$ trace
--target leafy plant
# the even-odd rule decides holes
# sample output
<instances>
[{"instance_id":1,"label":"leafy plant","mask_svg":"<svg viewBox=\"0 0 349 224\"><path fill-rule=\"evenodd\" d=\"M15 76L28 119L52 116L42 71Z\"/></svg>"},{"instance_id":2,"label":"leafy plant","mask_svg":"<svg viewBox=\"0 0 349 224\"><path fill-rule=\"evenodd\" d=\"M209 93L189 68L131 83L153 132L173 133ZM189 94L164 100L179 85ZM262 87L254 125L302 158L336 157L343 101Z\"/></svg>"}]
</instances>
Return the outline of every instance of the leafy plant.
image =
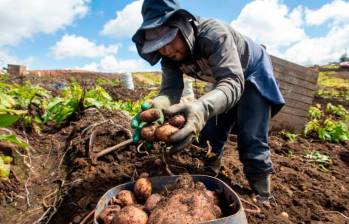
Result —
<instances>
[{"instance_id":1,"label":"leafy plant","mask_svg":"<svg viewBox=\"0 0 349 224\"><path fill-rule=\"evenodd\" d=\"M12 109L16 106L16 102L13 97L3 93L0 93L0 127L6 127L10 126L16 122L17 122L17 120L21 118L21 116L26 114L28 112L23 110L18 110Z\"/></svg>"},{"instance_id":2,"label":"leafy plant","mask_svg":"<svg viewBox=\"0 0 349 224\"><path fill-rule=\"evenodd\" d=\"M113 107L114 103L112 102L112 98L102 87L98 86L96 86L95 89L92 89L86 92L84 100L84 107L89 107L93 106L98 108L102 108L103 107L109 109L110 109Z\"/></svg>"},{"instance_id":3,"label":"leafy plant","mask_svg":"<svg viewBox=\"0 0 349 224\"><path fill-rule=\"evenodd\" d=\"M309 114L311 119L318 119L322 117L323 115L322 111L321 110L321 106L317 105L319 106L311 106L308 111Z\"/></svg>"},{"instance_id":4,"label":"leafy plant","mask_svg":"<svg viewBox=\"0 0 349 224\"><path fill-rule=\"evenodd\" d=\"M326 107L326 111L327 113L332 114L346 121L349 121L349 112L341 105L336 105L338 106L333 105L330 103L328 103Z\"/></svg>"},{"instance_id":5,"label":"leafy plant","mask_svg":"<svg viewBox=\"0 0 349 224\"><path fill-rule=\"evenodd\" d=\"M287 131L285 130L281 131L280 134L286 138L289 143L293 143L292 142L296 141L296 140L299 135L300 134L295 134Z\"/></svg>"},{"instance_id":6,"label":"leafy plant","mask_svg":"<svg viewBox=\"0 0 349 224\"><path fill-rule=\"evenodd\" d=\"M328 141L337 143L343 141L349 140L349 132L348 127L346 122L349 120L349 113L342 105L335 106L331 104L327 104L326 109L324 114L321 110L319 106L317 107L311 107L309 110L309 115L312 120L311 120L306 124L304 132L305 136L309 136L311 135L320 139L324 141Z\"/></svg>"},{"instance_id":7,"label":"leafy plant","mask_svg":"<svg viewBox=\"0 0 349 224\"><path fill-rule=\"evenodd\" d=\"M319 165L320 170L324 171L322 172L326 172L328 171L328 167L332 164L332 160L329 156L319 153L321 152L315 151L307 151L305 154L305 158L309 160L311 162L313 162Z\"/></svg>"},{"instance_id":8,"label":"leafy plant","mask_svg":"<svg viewBox=\"0 0 349 224\"><path fill-rule=\"evenodd\" d=\"M72 114L78 110L80 101L83 96L83 90L80 85L76 82L72 82L70 86L66 88L62 89L61 93L62 97L57 97L51 98L49 102L48 103L45 114L42 116L43 120L45 123L49 122L53 122L56 126L59 125L68 119Z\"/></svg>"},{"instance_id":9,"label":"leafy plant","mask_svg":"<svg viewBox=\"0 0 349 224\"><path fill-rule=\"evenodd\" d=\"M123 110L127 112L132 116L134 116L139 113L140 110L141 112L141 105L142 105L144 101L149 100L153 98L157 95L157 91L151 91L149 94L142 99L137 101L129 101L131 100L125 101L117 101L113 109L119 109Z\"/></svg>"},{"instance_id":10,"label":"leafy plant","mask_svg":"<svg viewBox=\"0 0 349 224\"><path fill-rule=\"evenodd\" d=\"M10 164L6 163L5 162L2 156L0 156L0 180L3 180L8 178L10 173Z\"/></svg>"},{"instance_id":11,"label":"leafy plant","mask_svg":"<svg viewBox=\"0 0 349 224\"><path fill-rule=\"evenodd\" d=\"M0 141L3 141L12 143L22 148L24 148L28 147L28 144L24 142L19 139L18 138L16 135L0 135Z\"/></svg>"},{"instance_id":12,"label":"leafy plant","mask_svg":"<svg viewBox=\"0 0 349 224\"><path fill-rule=\"evenodd\" d=\"M10 164L13 160L14 159L10 156L4 155L0 155L0 180L6 179L9 177L11 165ZM24 148L28 147L28 144L25 143L19 139L18 139L16 135L0 135L0 141L9 142L14 144L22 148Z\"/></svg>"}]
</instances>

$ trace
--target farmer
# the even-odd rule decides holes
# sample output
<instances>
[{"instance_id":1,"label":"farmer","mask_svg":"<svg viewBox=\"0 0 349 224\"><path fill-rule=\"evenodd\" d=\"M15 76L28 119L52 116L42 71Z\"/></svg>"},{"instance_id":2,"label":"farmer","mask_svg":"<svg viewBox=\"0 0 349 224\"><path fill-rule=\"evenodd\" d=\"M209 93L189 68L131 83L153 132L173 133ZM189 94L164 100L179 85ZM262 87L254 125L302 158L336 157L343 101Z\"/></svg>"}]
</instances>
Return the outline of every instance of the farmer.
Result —
<instances>
[{"instance_id":1,"label":"farmer","mask_svg":"<svg viewBox=\"0 0 349 224\"><path fill-rule=\"evenodd\" d=\"M197 18L179 6L176 0L144 0L142 8L143 23L132 38L137 48L139 55L153 65L161 60L162 76L162 81L159 95L152 100L152 105L157 108L162 109L165 114L170 116L181 113L185 115L187 121L184 127L171 137L172 151L179 151L190 144L195 134L200 133L200 142L206 143L208 139L215 156L205 162L205 167L217 173L220 169L223 152L223 147L232 129L236 130L240 159L244 166L244 172L247 179L258 200L267 206L271 195L270 184L270 177L272 170L272 165L268 143L268 125L270 118L276 114L284 104L284 100L281 94L274 76L271 61L265 49L248 38L235 31L230 25L218 20ZM214 89L192 102L179 103L183 88L183 74L214 84Z\"/></svg>"}]
</instances>

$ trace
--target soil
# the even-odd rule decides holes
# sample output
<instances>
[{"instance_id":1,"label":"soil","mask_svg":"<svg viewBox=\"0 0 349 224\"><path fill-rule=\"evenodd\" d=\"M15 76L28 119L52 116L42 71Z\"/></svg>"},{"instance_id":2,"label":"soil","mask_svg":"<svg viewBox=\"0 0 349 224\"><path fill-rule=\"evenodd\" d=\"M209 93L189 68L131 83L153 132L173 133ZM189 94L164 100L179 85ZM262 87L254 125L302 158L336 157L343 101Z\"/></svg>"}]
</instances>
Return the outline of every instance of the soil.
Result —
<instances>
[{"instance_id":1,"label":"soil","mask_svg":"<svg viewBox=\"0 0 349 224\"><path fill-rule=\"evenodd\" d=\"M131 90L123 88L117 88L113 87L103 86L111 96L113 99L114 100L121 100L128 101L126 100L136 101L139 99L141 99L147 95L150 91L149 89L145 88L138 88L134 90Z\"/></svg>"},{"instance_id":2,"label":"soil","mask_svg":"<svg viewBox=\"0 0 349 224\"><path fill-rule=\"evenodd\" d=\"M0 183L0 219L2 223L80 223L95 207L100 197L109 189L115 186L135 179L143 172L148 172L150 176L169 175L168 170L175 174L209 174L202 168L206 150L199 150L195 147L191 147L180 153L172 156L165 155L166 164L162 158L163 145L156 145L152 150L147 151L143 148L137 153L136 145L132 144L99 158L95 163L89 159L89 151L96 152L124 141L127 139L131 130L129 126L131 117L119 110L113 111L90 109L85 111L63 128L52 134L44 133L38 135L18 129L12 129L15 133L30 143L31 147L28 152L14 153L15 163L9 181ZM348 162L349 143L337 144L326 143L315 140L299 138L293 143L289 143L280 136L272 134L269 139L275 171L272 176L273 193L274 199L270 209L257 204L262 210L260 214L246 213L249 223L349 223L340 213L349 217L349 166ZM240 197L253 203L251 191L243 174L236 147L236 137L232 135L229 139L225 149L223 164L219 177L232 187ZM306 159L304 155L307 150L315 150L332 157L332 162L326 173L320 169L319 165ZM142 96L147 94L147 88L133 94L129 91L130 96ZM125 92L120 89L120 93L116 92L114 98ZM285 211L289 216L282 215ZM127 97L123 95L118 98Z\"/></svg>"}]
</instances>

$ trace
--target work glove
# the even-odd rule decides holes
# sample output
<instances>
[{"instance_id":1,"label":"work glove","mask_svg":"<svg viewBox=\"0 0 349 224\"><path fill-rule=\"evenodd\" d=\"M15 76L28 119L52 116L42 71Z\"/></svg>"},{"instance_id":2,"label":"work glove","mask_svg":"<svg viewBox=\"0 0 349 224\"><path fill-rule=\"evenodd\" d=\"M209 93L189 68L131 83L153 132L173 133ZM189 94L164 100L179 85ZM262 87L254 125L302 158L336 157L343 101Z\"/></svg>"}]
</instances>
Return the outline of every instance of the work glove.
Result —
<instances>
[{"instance_id":1,"label":"work glove","mask_svg":"<svg viewBox=\"0 0 349 224\"><path fill-rule=\"evenodd\" d=\"M153 99L149 101L144 102L141 106L141 112L140 112L133 118L131 124L131 128L135 129L133 136L133 140L134 144L139 142L141 137L140 134L141 129L147 125L148 125L148 122L144 122L140 121L140 115L141 113L142 112L152 108L158 109L160 113L160 117L158 120L151 122L153 123L162 124L164 120L164 115L163 117L162 109L167 107L170 106L170 101L168 97L163 95L159 96L158 96ZM147 142L146 145L148 149L152 147L152 144Z\"/></svg>"},{"instance_id":2,"label":"work glove","mask_svg":"<svg viewBox=\"0 0 349 224\"><path fill-rule=\"evenodd\" d=\"M185 116L186 120L184 127L170 137L170 141L172 144L171 152L174 153L180 151L191 143L195 136L199 134L203 128L207 120L216 115L223 113L229 107L228 102L226 95L220 89L215 89L207 93L197 100L192 102L177 104L170 107L164 110L165 115L171 117L177 114L182 114Z\"/></svg>"}]
</instances>

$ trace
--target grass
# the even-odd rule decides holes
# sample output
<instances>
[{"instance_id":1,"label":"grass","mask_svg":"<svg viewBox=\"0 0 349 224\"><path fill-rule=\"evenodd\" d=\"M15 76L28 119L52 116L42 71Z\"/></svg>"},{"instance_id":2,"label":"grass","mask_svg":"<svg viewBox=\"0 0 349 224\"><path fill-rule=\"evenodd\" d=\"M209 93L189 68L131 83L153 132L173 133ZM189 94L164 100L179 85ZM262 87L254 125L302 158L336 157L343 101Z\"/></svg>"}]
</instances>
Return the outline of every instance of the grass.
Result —
<instances>
[{"instance_id":1,"label":"grass","mask_svg":"<svg viewBox=\"0 0 349 224\"><path fill-rule=\"evenodd\" d=\"M320 72L319 75L318 82L319 88L316 94L318 96L327 99L331 98L343 100L348 101L349 99L349 80L345 79L338 78L331 76L334 72Z\"/></svg>"},{"instance_id":2,"label":"grass","mask_svg":"<svg viewBox=\"0 0 349 224\"><path fill-rule=\"evenodd\" d=\"M319 74L318 83L320 87L324 87L341 88L348 88L349 90L349 80L345 79L338 78L331 76L334 72L319 72Z\"/></svg>"},{"instance_id":3,"label":"grass","mask_svg":"<svg viewBox=\"0 0 349 224\"><path fill-rule=\"evenodd\" d=\"M160 73L152 72L136 72L132 74L135 80L141 83L146 86L149 85L160 85L161 81L161 75Z\"/></svg>"}]
</instances>

